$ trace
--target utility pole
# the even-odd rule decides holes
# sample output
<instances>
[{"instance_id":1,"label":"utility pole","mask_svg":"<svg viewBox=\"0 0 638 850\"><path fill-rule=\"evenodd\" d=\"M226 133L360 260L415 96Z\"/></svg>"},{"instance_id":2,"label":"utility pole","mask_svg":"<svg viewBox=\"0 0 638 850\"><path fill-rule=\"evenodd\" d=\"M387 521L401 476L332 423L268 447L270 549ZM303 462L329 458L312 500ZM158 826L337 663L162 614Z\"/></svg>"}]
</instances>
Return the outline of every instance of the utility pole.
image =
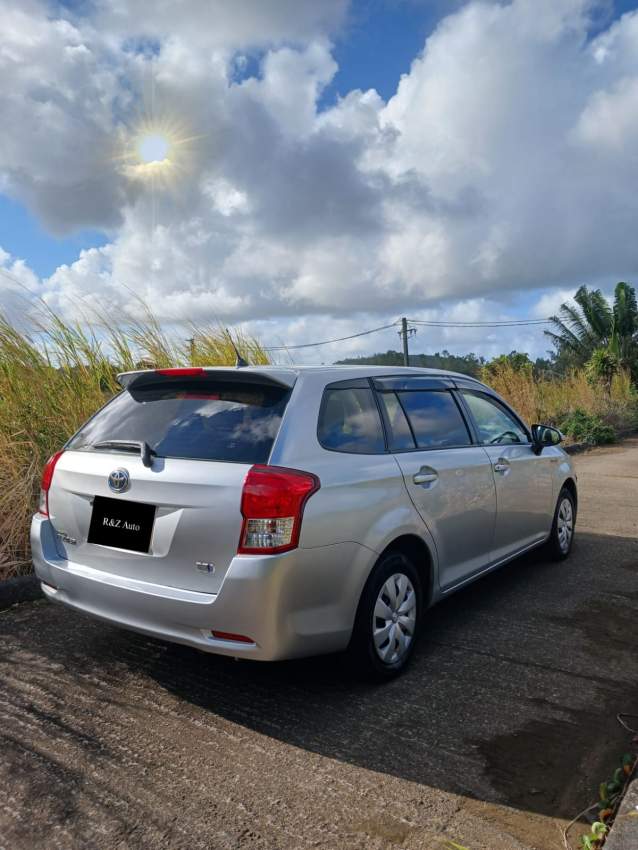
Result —
<instances>
[{"instance_id":1,"label":"utility pole","mask_svg":"<svg viewBox=\"0 0 638 850\"><path fill-rule=\"evenodd\" d=\"M401 318L401 330L397 333L402 337L403 349L403 356L404 366L409 366L409 354L408 337L416 333L416 329L412 328L408 328L408 321L406 317Z\"/></svg>"}]
</instances>

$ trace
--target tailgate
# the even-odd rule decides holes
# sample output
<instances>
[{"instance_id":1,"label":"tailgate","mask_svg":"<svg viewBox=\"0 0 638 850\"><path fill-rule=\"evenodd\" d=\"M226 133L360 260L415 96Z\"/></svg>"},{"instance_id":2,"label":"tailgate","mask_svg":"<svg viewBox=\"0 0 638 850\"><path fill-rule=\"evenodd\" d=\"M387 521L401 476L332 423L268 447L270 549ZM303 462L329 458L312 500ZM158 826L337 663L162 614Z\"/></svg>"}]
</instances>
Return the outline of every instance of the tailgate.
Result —
<instances>
[{"instance_id":1,"label":"tailgate","mask_svg":"<svg viewBox=\"0 0 638 850\"><path fill-rule=\"evenodd\" d=\"M49 496L50 519L58 534L77 542L59 542L60 554L72 561L114 574L180 588L213 593L218 591L226 571L237 550L242 521L240 506L243 481L251 464L247 464L170 458L156 458L151 468L145 467L140 457L125 454L66 450L58 462ZM110 529L105 527L99 543L88 542L96 495L102 511L104 505L113 507L112 517L143 515L145 522L150 510L136 511L136 505L151 506L149 551L133 551L122 548L122 536L113 532L113 545L106 545ZM109 475L116 470L124 470L129 476L128 489L119 495L109 488Z\"/></svg>"}]
</instances>

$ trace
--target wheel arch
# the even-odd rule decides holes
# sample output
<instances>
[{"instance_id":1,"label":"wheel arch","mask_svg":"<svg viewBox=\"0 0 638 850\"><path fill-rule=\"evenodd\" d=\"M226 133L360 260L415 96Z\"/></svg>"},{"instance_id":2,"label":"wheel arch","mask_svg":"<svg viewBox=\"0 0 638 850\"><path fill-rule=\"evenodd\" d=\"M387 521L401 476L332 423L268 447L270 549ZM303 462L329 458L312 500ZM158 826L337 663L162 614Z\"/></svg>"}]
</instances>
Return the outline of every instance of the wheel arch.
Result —
<instances>
[{"instance_id":1,"label":"wheel arch","mask_svg":"<svg viewBox=\"0 0 638 850\"><path fill-rule=\"evenodd\" d=\"M565 488L569 490L574 500L575 509L577 514L578 508L578 496L576 483L573 477L570 476L565 479L562 484L561 489Z\"/></svg>"},{"instance_id":2,"label":"wheel arch","mask_svg":"<svg viewBox=\"0 0 638 850\"><path fill-rule=\"evenodd\" d=\"M415 534L402 534L387 545L380 554L377 562L390 553L398 552L405 555L414 565L422 579L423 590L426 607L430 606L434 598L434 560L427 544L422 538Z\"/></svg>"}]
</instances>

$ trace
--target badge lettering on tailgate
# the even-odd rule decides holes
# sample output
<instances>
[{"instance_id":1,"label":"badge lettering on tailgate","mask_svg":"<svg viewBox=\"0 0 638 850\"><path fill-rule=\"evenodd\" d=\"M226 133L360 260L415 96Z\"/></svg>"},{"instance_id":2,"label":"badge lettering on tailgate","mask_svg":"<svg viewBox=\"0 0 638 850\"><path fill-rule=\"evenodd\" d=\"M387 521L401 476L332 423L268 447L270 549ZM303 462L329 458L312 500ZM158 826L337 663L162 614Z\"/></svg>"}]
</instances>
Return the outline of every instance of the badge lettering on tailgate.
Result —
<instances>
[{"instance_id":1,"label":"badge lettering on tailgate","mask_svg":"<svg viewBox=\"0 0 638 850\"><path fill-rule=\"evenodd\" d=\"M125 520L117 519L112 519L107 517L103 517L102 525L113 528L118 528L127 531L139 532L142 527L138 524L132 523Z\"/></svg>"}]
</instances>

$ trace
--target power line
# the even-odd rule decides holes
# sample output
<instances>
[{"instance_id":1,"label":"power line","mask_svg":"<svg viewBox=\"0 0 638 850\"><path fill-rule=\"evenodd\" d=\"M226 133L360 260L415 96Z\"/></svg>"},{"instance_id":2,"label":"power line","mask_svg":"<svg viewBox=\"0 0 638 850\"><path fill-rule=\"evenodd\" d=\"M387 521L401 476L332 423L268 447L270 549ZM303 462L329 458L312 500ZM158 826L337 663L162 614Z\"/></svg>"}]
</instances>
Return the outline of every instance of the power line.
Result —
<instances>
[{"instance_id":1,"label":"power line","mask_svg":"<svg viewBox=\"0 0 638 850\"><path fill-rule=\"evenodd\" d=\"M478 321L474 322L452 321L421 320L409 319L407 321L412 324L439 327L457 327L461 328L466 327L503 327L520 326L539 325L551 323L552 319L546 319L503 320L491 321Z\"/></svg>"},{"instance_id":2,"label":"power line","mask_svg":"<svg viewBox=\"0 0 638 850\"><path fill-rule=\"evenodd\" d=\"M350 335L338 338L316 342L292 345L285 345L273 347L268 347L263 350L267 351L277 351L293 349L299 349L324 345L345 341L395 327L399 322L398 320L389 324Z\"/></svg>"},{"instance_id":3,"label":"power line","mask_svg":"<svg viewBox=\"0 0 638 850\"><path fill-rule=\"evenodd\" d=\"M551 319L533 319L488 321L484 322L443 321L406 319L406 323L418 325L446 328L502 327L534 326L551 323ZM401 324L401 320L397 320L389 324L339 338L307 343L291 345L285 345L265 348L266 351L283 351L291 349L300 349L332 344L357 338L391 328Z\"/></svg>"}]
</instances>

